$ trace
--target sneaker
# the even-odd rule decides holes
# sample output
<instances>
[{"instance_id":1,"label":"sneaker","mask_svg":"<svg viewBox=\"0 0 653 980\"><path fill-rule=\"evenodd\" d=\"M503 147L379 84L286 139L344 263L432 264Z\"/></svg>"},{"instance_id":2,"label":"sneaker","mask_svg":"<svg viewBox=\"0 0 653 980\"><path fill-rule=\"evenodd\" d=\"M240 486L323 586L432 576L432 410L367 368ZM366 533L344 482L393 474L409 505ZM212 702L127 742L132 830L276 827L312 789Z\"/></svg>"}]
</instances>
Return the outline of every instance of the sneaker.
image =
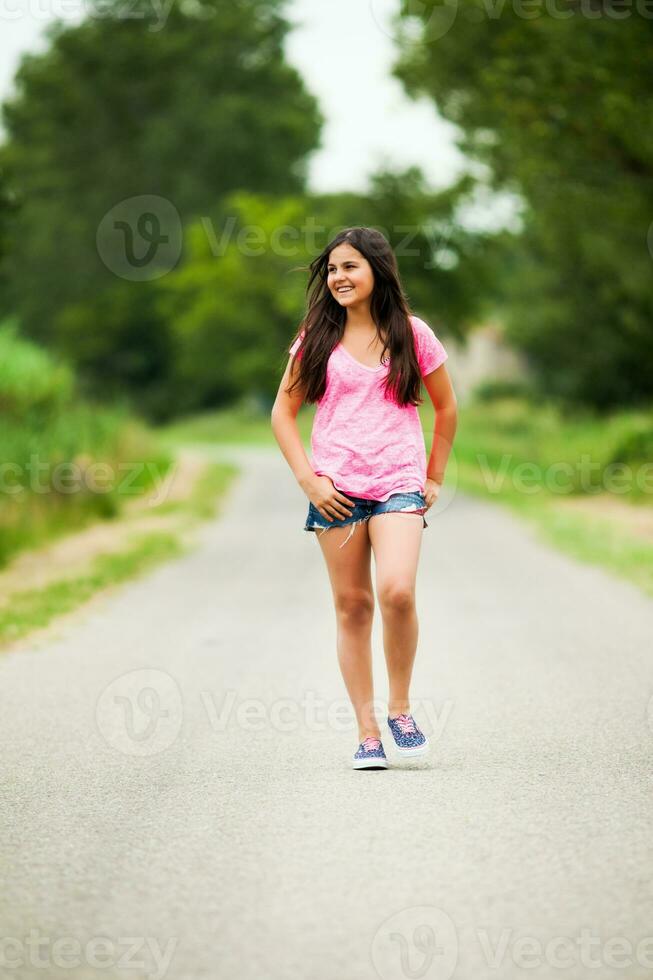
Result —
<instances>
[{"instance_id":1,"label":"sneaker","mask_svg":"<svg viewBox=\"0 0 653 980\"><path fill-rule=\"evenodd\" d=\"M388 764L381 740L371 736L365 738L360 744L358 749L353 758L353 769L388 769Z\"/></svg>"},{"instance_id":2,"label":"sneaker","mask_svg":"<svg viewBox=\"0 0 653 980\"><path fill-rule=\"evenodd\" d=\"M421 731L410 714L401 714L395 718L387 718L388 725L393 736L397 750L401 755L407 757L423 755L429 751L429 741Z\"/></svg>"}]
</instances>

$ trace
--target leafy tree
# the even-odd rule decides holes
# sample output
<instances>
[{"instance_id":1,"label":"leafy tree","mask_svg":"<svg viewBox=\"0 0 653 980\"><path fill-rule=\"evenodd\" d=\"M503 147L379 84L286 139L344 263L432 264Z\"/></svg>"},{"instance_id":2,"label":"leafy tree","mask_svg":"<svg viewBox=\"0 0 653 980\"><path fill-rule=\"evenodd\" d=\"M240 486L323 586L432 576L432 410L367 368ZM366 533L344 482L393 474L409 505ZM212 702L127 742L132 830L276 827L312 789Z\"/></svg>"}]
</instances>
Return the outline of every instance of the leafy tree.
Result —
<instances>
[{"instance_id":1,"label":"leafy tree","mask_svg":"<svg viewBox=\"0 0 653 980\"><path fill-rule=\"evenodd\" d=\"M170 389L176 412L186 413L229 403L248 393L268 399L278 384L280 356L291 340L302 314L305 279L300 270L308 258L303 240L281 233L283 229L300 229L307 211L303 198L263 196L240 192L231 196L211 219L196 222L185 230L184 263L156 283L159 313L170 325L173 347Z\"/></svg>"},{"instance_id":2,"label":"leafy tree","mask_svg":"<svg viewBox=\"0 0 653 980\"><path fill-rule=\"evenodd\" d=\"M215 0L189 0L169 6L165 25L156 19L157 5L141 0L127 9L121 0L103 4L103 14L75 26L55 25L49 32L50 46L44 54L25 56L16 77L16 94L3 106L7 143L0 150L0 164L20 207L12 223L12 249L4 264L8 293L3 304L19 313L25 333L57 346L66 308L86 303L91 310L96 296L121 285L121 272L106 267L95 243L104 216L121 202L139 195L155 195L170 203L183 225L213 209L222 196L238 188L274 193L299 193L305 184L305 156L316 146L322 117L297 72L284 61L283 44L289 25L281 13L283 0L240 0L228 4ZM123 333L115 343L130 343ZM110 331L113 323L95 329Z\"/></svg>"},{"instance_id":3,"label":"leafy tree","mask_svg":"<svg viewBox=\"0 0 653 980\"><path fill-rule=\"evenodd\" d=\"M90 300L66 306L57 316L54 322L58 339L58 347L70 361L76 363L80 376L80 390L85 397L103 401L119 401L153 421L165 420L170 414L170 395L168 390L172 348L169 325L158 313L156 292L153 284L120 282L100 292Z\"/></svg>"},{"instance_id":4,"label":"leafy tree","mask_svg":"<svg viewBox=\"0 0 653 980\"><path fill-rule=\"evenodd\" d=\"M500 289L509 335L527 353L547 392L603 409L622 403L644 401L653 395L653 292L651 288L653 193L653 87L650 68L653 45L652 21L641 17L634 5L627 10L610 2L574 3L551 12L542 0L529 0L528 7L476 0L460 0L450 29L441 31L444 15L452 16L452 5L436 0L421 2L421 33L405 45L394 71L412 96L427 93L437 102L440 112L461 129L460 149L488 168L491 187L518 192L525 199L524 233L509 244L510 261ZM403 2L403 25L415 24L407 2Z\"/></svg>"}]
</instances>

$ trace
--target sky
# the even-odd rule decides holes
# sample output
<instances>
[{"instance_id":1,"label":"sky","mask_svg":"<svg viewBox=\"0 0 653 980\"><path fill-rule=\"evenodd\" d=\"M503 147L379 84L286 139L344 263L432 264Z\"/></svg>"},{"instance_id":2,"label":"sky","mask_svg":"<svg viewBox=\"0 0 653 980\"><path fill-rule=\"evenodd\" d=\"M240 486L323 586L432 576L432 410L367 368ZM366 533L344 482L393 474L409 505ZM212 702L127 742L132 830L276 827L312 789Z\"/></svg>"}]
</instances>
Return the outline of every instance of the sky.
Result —
<instances>
[{"instance_id":1,"label":"sky","mask_svg":"<svg viewBox=\"0 0 653 980\"><path fill-rule=\"evenodd\" d=\"M433 191L450 185L466 164L455 143L455 127L440 117L431 99L410 100L390 71L396 52L391 18L400 0L287 0L285 15L294 26L286 41L286 57L300 72L309 91L316 96L326 120L322 134L322 145L309 159L309 189L316 192L365 191L369 175L385 165L393 169L420 165L428 185ZM42 37L44 27L56 17L73 22L81 20L88 0L0 0L0 101L11 93L12 79L23 52L43 50L45 43ZM480 227L495 226L514 210L511 201L495 199L470 209L467 225Z\"/></svg>"},{"instance_id":2,"label":"sky","mask_svg":"<svg viewBox=\"0 0 653 980\"><path fill-rule=\"evenodd\" d=\"M396 54L391 25L391 13L399 6L397 0L294 0L288 7L288 17L296 26L286 44L287 59L300 70L308 89L317 96L327 121L323 134L323 146L310 161L310 181L313 188L326 191L365 190L367 176L385 163L399 169L418 163L423 169L428 183L432 188L442 188L451 183L465 162L455 146L455 128L438 115L433 102L426 98L416 101L408 99L400 82L389 74Z\"/></svg>"}]
</instances>

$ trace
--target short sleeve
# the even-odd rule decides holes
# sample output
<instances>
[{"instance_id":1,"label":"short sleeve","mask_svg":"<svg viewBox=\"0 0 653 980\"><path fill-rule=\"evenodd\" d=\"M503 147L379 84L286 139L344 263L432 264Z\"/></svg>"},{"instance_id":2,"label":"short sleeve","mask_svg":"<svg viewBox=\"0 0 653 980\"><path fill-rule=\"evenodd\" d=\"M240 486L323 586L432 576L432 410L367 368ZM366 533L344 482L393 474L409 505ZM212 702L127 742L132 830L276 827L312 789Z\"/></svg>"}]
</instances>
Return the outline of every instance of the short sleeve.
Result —
<instances>
[{"instance_id":1,"label":"short sleeve","mask_svg":"<svg viewBox=\"0 0 653 980\"><path fill-rule=\"evenodd\" d=\"M300 334L297 338L293 343L289 349L289 353L294 356L296 353L304 336L305 332L303 329ZM298 357L299 360L303 357L303 352L301 352Z\"/></svg>"},{"instance_id":2,"label":"short sleeve","mask_svg":"<svg viewBox=\"0 0 653 980\"><path fill-rule=\"evenodd\" d=\"M433 332L426 322L413 315L412 319L416 340L416 351L422 377L426 376L443 364L448 355L443 345Z\"/></svg>"}]
</instances>

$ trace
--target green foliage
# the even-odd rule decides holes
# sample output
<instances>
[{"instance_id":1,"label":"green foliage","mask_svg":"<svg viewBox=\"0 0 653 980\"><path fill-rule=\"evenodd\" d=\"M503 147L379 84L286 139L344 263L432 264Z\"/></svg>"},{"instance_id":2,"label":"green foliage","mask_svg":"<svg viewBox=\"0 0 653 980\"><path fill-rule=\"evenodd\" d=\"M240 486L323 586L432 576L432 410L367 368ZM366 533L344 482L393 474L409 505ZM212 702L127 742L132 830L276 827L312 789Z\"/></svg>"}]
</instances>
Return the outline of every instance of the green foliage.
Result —
<instances>
[{"instance_id":1,"label":"green foliage","mask_svg":"<svg viewBox=\"0 0 653 980\"><path fill-rule=\"evenodd\" d=\"M14 422L38 415L61 411L71 400L75 392L75 380L71 365L56 360L46 352L18 335L17 321L14 317L0 324L0 363L2 367L0 374L0 410L6 422Z\"/></svg>"},{"instance_id":2,"label":"green foliage","mask_svg":"<svg viewBox=\"0 0 653 980\"><path fill-rule=\"evenodd\" d=\"M120 377L129 391L148 389L147 339L153 342L151 371L165 374L166 340L153 337L158 327L144 311L150 296L150 282L127 284L105 265L94 243L104 216L119 203L140 195L155 195L170 203L184 225L215 210L223 196L238 188L285 194L299 193L305 185L305 157L317 146L322 117L297 72L285 62L283 45L289 25L281 13L284 0L244 0L230 4L207 0L158 7L138 1L124 17L124 5L115 0L116 12L103 4L103 14L73 26L58 23L49 30L50 46L44 53L25 55L17 74L15 95L2 107L7 140L0 150L0 173L15 197L17 209L9 224L11 246L0 269L5 285L3 308L17 313L26 335L79 357L85 372L101 386ZM153 413L158 412L163 398L152 390ZM165 24L157 19L166 8Z\"/></svg>"},{"instance_id":3,"label":"green foliage","mask_svg":"<svg viewBox=\"0 0 653 980\"><path fill-rule=\"evenodd\" d=\"M243 192L230 197L213 223L197 222L186 229L184 263L157 282L160 315L171 325L173 349L170 388L177 414L185 414L216 405L224 405L249 392L270 399L277 387L280 363L302 313L305 275L291 270L307 259L302 242L273 244L280 227L300 227L307 211L303 200L292 198L268 198ZM225 228L232 230L223 242L220 238Z\"/></svg>"},{"instance_id":4,"label":"green foliage","mask_svg":"<svg viewBox=\"0 0 653 980\"><path fill-rule=\"evenodd\" d=\"M592 497L600 494L636 503L649 504L653 483L645 465L653 462L649 440L653 431L653 410L650 405L641 411L620 411L607 416L592 410L573 412L552 400L536 403L513 396L488 400L474 399L461 414L454 449L456 464L471 483L492 493L511 498L517 506L528 506L528 500L561 500L572 495ZM522 488L523 476L520 471L524 464L534 467L535 492ZM612 469L615 463L628 463L632 466L622 477Z\"/></svg>"},{"instance_id":5,"label":"green foliage","mask_svg":"<svg viewBox=\"0 0 653 980\"><path fill-rule=\"evenodd\" d=\"M82 399L71 367L18 335L14 322L0 325L0 410L4 419L0 431L0 566L18 551L97 519L116 516L126 495L148 490L156 476L163 477L171 462L170 455L158 447L151 434L138 419L130 416L125 406L102 407Z\"/></svg>"},{"instance_id":6,"label":"green foliage","mask_svg":"<svg viewBox=\"0 0 653 980\"><path fill-rule=\"evenodd\" d=\"M527 16L519 5L500 4L490 8L480 0L462 0L455 6L455 24L429 41L447 5L441 0L420 3L422 31L417 43L407 44L395 70L412 95L431 94L443 115L461 129L460 149L486 166L492 187L522 194L525 225L523 235L498 242L503 269L496 291L510 338L527 354L543 388L571 404L585 403L605 412L612 405L645 403L653 392L653 292L651 288L653 192L651 25L633 6L618 18L611 16L610 6L571 5L564 15L541 2L528 5ZM405 24L415 22L404 3Z\"/></svg>"},{"instance_id":7,"label":"green foliage","mask_svg":"<svg viewBox=\"0 0 653 980\"><path fill-rule=\"evenodd\" d=\"M528 385L524 382L518 380L502 379L490 379L476 385L472 393L474 401L487 403L508 398L513 398L527 400L533 396L533 393Z\"/></svg>"},{"instance_id":8,"label":"green foliage","mask_svg":"<svg viewBox=\"0 0 653 980\"><path fill-rule=\"evenodd\" d=\"M626 431L612 451L609 463L639 463L643 462L653 464L653 426L649 424L643 424L631 431Z\"/></svg>"},{"instance_id":9,"label":"green foliage","mask_svg":"<svg viewBox=\"0 0 653 980\"><path fill-rule=\"evenodd\" d=\"M83 394L107 401L121 400L132 410L137 410L148 418L156 421L167 417L171 409L168 385L172 353L172 344L169 325L157 311L157 294L152 284L119 282L85 301L67 306L54 319L59 348L74 362L80 374L80 388Z\"/></svg>"}]
</instances>

